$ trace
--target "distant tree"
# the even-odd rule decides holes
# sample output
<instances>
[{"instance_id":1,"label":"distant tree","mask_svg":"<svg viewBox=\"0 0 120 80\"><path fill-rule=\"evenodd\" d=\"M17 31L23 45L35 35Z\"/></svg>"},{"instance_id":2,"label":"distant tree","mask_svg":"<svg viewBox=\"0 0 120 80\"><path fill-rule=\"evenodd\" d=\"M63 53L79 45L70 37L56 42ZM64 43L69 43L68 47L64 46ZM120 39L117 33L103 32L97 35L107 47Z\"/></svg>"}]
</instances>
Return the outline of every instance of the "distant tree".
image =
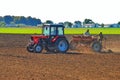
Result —
<instances>
[{"instance_id":1,"label":"distant tree","mask_svg":"<svg viewBox=\"0 0 120 80\"><path fill-rule=\"evenodd\" d=\"M46 20L45 24L54 24L52 20Z\"/></svg>"},{"instance_id":2,"label":"distant tree","mask_svg":"<svg viewBox=\"0 0 120 80\"><path fill-rule=\"evenodd\" d=\"M120 26L120 21L118 23Z\"/></svg>"},{"instance_id":3,"label":"distant tree","mask_svg":"<svg viewBox=\"0 0 120 80\"><path fill-rule=\"evenodd\" d=\"M6 15L8 16L4 16L4 21L6 24L10 24L10 22L12 22L14 20L12 16Z\"/></svg>"},{"instance_id":4,"label":"distant tree","mask_svg":"<svg viewBox=\"0 0 120 80\"><path fill-rule=\"evenodd\" d=\"M41 20L39 19L33 18L32 21L33 19L32 26L38 26L36 25L41 24Z\"/></svg>"},{"instance_id":5,"label":"distant tree","mask_svg":"<svg viewBox=\"0 0 120 80\"><path fill-rule=\"evenodd\" d=\"M94 22L90 19L85 19L83 23L84 24L93 24Z\"/></svg>"},{"instance_id":6,"label":"distant tree","mask_svg":"<svg viewBox=\"0 0 120 80\"><path fill-rule=\"evenodd\" d=\"M1 21L0 23L0 27L5 27L5 22Z\"/></svg>"},{"instance_id":7,"label":"distant tree","mask_svg":"<svg viewBox=\"0 0 120 80\"><path fill-rule=\"evenodd\" d=\"M4 21L4 19L1 15L0 17L0 22L3 21Z\"/></svg>"},{"instance_id":8,"label":"distant tree","mask_svg":"<svg viewBox=\"0 0 120 80\"><path fill-rule=\"evenodd\" d=\"M102 29L104 26L103 22L101 25Z\"/></svg>"},{"instance_id":9,"label":"distant tree","mask_svg":"<svg viewBox=\"0 0 120 80\"><path fill-rule=\"evenodd\" d=\"M34 25L32 24L33 22L32 17L30 16L28 17L27 18L27 25Z\"/></svg>"},{"instance_id":10,"label":"distant tree","mask_svg":"<svg viewBox=\"0 0 120 80\"><path fill-rule=\"evenodd\" d=\"M37 23L38 24L42 24L42 21L40 19L36 19Z\"/></svg>"},{"instance_id":11,"label":"distant tree","mask_svg":"<svg viewBox=\"0 0 120 80\"><path fill-rule=\"evenodd\" d=\"M100 24L99 23L95 23L94 26L96 28L100 27Z\"/></svg>"},{"instance_id":12,"label":"distant tree","mask_svg":"<svg viewBox=\"0 0 120 80\"><path fill-rule=\"evenodd\" d=\"M4 23L2 22L4 22L6 26L10 26L9 27L11 26L12 27L17 25L21 26L19 25L26 26L36 26L42 24L41 20L36 18L32 18L31 16L27 17L21 16L13 16L7 15L3 17L1 15L0 18L0 22ZM49 22L49 21L48 20L48 22ZM14 26L12 26L12 25L13 25Z\"/></svg>"},{"instance_id":13,"label":"distant tree","mask_svg":"<svg viewBox=\"0 0 120 80\"><path fill-rule=\"evenodd\" d=\"M13 16L14 20L15 25L16 24L20 24L20 16Z\"/></svg>"},{"instance_id":14,"label":"distant tree","mask_svg":"<svg viewBox=\"0 0 120 80\"><path fill-rule=\"evenodd\" d=\"M26 26L27 22L27 19L23 16L21 16L19 20L19 24L25 24Z\"/></svg>"},{"instance_id":15,"label":"distant tree","mask_svg":"<svg viewBox=\"0 0 120 80\"><path fill-rule=\"evenodd\" d=\"M57 23L63 25L65 24L62 22Z\"/></svg>"},{"instance_id":16,"label":"distant tree","mask_svg":"<svg viewBox=\"0 0 120 80\"><path fill-rule=\"evenodd\" d=\"M72 28L73 24L70 22L67 21L65 22L64 23L65 28Z\"/></svg>"},{"instance_id":17,"label":"distant tree","mask_svg":"<svg viewBox=\"0 0 120 80\"><path fill-rule=\"evenodd\" d=\"M118 23L118 27L120 27L120 20Z\"/></svg>"},{"instance_id":18,"label":"distant tree","mask_svg":"<svg viewBox=\"0 0 120 80\"><path fill-rule=\"evenodd\" d=\"M82 22L80 21L75 21L73 26L74 28L78 28L82 27Z\"/></svg>"},{"instance_id":19,"label":"distant tree","mask_svg":"<svg viewBox=\"0 0 120 80\"><path fill-rule=\"evenodd\" d=\"M40 19L36 19L36 26L42 24L41 20Z\"/></svg>"},{"instance_id":20,"label":"distant tree","mask_svg":"<svg viewBox=\"0 0 120 80\"><path fill-rule=\"evenodd\" d=\"M119 27L119 24L113 23L115 24L111 24L109 27L115 28Z\"/></svg>"}]
</instances>

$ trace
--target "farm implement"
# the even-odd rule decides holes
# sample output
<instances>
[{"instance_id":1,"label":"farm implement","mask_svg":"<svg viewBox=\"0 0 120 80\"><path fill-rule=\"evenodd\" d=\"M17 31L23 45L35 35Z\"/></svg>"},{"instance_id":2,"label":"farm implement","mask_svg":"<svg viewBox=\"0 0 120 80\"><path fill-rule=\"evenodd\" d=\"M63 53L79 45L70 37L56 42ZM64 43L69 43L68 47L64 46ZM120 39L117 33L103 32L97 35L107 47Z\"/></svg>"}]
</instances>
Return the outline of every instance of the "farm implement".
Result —
<instances>
[{"instance_id":1,"label":"farm implement","mask_svg":"<svg viewBox=\"0 0 120 80\"><path fill-rule=\"evenodd\" d=\"M100 52L102 49L102 37L98 36L91 36L79 35L75 35L71 37L73 38L70 40L70 49L72 50L76 49L78 45L89 46L92 50L96 52Z\"/></svg>"}]
</instances>

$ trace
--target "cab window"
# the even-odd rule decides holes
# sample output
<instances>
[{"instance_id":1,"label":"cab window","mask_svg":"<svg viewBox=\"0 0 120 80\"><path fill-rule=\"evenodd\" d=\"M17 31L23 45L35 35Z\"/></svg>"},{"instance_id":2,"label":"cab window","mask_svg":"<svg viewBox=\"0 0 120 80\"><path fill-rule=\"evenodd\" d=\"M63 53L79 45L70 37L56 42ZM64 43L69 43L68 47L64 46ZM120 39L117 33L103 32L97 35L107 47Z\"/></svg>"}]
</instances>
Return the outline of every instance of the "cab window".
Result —
<instances>
[{"instance_id":1,"label":"cab window","mask_svg":"<svg viewBox=\"0 0 120 80\"><path fill-rule=\"evenodd\" d=\"M63 35L63 28L62 27L58 27L58 35Z\"/></svg>"}]
</instances>

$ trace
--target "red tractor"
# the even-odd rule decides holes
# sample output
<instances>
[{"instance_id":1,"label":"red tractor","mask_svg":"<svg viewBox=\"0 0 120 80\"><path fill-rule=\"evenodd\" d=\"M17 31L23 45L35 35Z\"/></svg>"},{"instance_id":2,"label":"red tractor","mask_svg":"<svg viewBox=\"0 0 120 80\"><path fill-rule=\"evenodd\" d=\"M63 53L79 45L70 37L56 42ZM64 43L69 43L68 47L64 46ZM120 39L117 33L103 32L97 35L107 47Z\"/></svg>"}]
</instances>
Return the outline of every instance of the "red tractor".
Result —
<instances>
[{"instance_id":1,"label":"red tractor","mask_svg":"<svg viewBox=\"0 0 120 80\"><path fill-rule=\"evenodd\" d=\"M43 48L47 51L54 52L58 52L65 53L69 48L69 43L64 35L64 26L59 24L45 24L47 25L43 25L42 30L42 35L35 35L31 36L31 38L29 43L27 47L27 50L30 52L40 53L42 52Z\"/></svg>"}]
</instances>

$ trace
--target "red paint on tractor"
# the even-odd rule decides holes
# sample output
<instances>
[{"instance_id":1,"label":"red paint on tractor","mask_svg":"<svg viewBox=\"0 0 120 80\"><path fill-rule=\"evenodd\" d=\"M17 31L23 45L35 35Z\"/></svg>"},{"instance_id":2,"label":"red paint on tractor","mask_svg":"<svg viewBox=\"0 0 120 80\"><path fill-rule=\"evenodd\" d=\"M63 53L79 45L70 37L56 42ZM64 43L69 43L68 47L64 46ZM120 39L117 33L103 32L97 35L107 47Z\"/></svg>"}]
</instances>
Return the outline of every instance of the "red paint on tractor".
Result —
<instances>
[{"instance_id":1,"label":"red paint on tractor","mask_svg":"<svg viewBox=\"0 0 120 80\"><path fill-rule=\"evenodd\" d=\"M60 36L56 36L56 37L52 39L52 42L55 42L59 37Z\"/></svg>"},{"instance_id":2,"label":"red paint on tractor","mask_svg":"<svg viewBox=\"0 0 120 80\"><path fill-rule=\"evenodd\" d=\"M65 36L56 36L56 37L52 39L53 44L57 39L58 41L58 38L65 38Z\"/></svg>"},{"instance_id":3,"label":"red paint on tractor","mask_svg":"<svg viewBox=\"0 0 120 80\"><path fill-rule=\"evenodd\" d=\"M41 36L36 35L34 36L32 36L34 43L37 44L40 38L41 39L47 39L48 37L49 36L39 35Z\"/></svg>"}]
</instances>

